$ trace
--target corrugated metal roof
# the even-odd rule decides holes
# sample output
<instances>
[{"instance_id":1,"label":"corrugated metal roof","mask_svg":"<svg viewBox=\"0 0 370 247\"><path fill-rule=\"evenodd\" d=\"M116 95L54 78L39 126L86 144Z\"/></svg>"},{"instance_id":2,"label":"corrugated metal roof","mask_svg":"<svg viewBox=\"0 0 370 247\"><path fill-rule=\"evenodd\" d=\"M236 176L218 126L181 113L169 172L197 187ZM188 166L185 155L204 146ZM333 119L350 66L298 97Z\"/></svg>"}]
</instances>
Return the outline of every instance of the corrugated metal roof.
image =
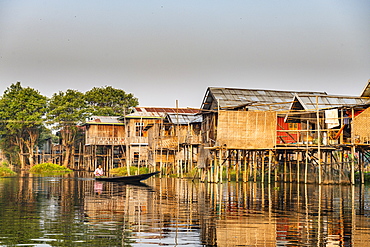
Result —
<instances>
[{"instance_id":1,"label":"corrugated metal roof","mask_svg":"<svg viewBox=\"0 0 370 247\"><path fill-rule=\"evenodd\" d=\"M168 114L172 113L176 113L183 114L181 113L187 114L185 113L192 114L199 113L199 110L195 109L183 108L167 108L147 107L135 107L133 113L127 115L126 118L136 118L140 117L145 118L163 118Z\"/></svg>"},{"instance_id":2,"label":"corrugated metal roof","mask_svg":"<svg viewBox=\"0 0 370 247\"><path fill-rule=\"evenodd\" d=\"M202 122L202 117L201 115L189 114L176 114L170 113L172 114L167 114L167 118L171 123L176 124L186 125L190 123L198 123Z\"/></svg>"},{"instance_id":3,"label":"corrugated metal roof","mask_svg":"<svg viewBox=\"0 0 370 247\"><path fill-rule=\"evenodd\" d=\"M123 122L118 119L121 117L115 116L92 116L87 119L86 124L123 124Z\"/></svg>"},{"instance_id":4,"label":"corrugated metal roof","mask_svg":"<svg viewBox=\"0 0 370 247\"><path fill-rule=\"evenodd\" d=\"M348 96L337 96L331 95L323 96L301 95L296 95L296 98L301 104L305 110L325 109L332 108L337 108L347 106L363 105L370 104L370 100L365 98Z\"/></svg>"},{"instance_id":5,"label":"corrugated metal roof","mask_svg":"<svg viewBox=\"0 0 370 247\"><path fill-rule=\"evenodd\" d=\"M274 110L276 111L289 109L290 105L295 94L325 95L325 92L308 92L286 91L255 89L224 88L220 88L210 87L207 91L201 108L207 110L216 110L217 108L211 109L212 102L216 101L221 109L236 108L246 106L251 110Z\"/></svg>"},{"instance_id":6,"label":"corrugated metal roof","mask_svg":"<svg viewBox=\"0 0 370 247\"><path fill-rule=\"evenodd\" d=\"M367 84L363 90L361 96L362 97L370 97L370 79Z\"/></svg>"}]
</instances>

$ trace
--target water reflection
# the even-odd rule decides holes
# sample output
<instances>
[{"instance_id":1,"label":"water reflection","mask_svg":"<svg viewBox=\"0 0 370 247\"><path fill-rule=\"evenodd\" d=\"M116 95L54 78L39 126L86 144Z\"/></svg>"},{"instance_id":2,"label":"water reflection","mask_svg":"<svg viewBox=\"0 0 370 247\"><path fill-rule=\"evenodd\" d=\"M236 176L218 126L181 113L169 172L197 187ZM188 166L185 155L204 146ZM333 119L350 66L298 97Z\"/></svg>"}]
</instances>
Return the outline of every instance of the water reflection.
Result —
<instances>
[{"instance_id":1,"label":"water reflection","mask_svg":"<svg viewBox=\"0 0 370 247\"><path fill-rule=\"evenodd\" d=\"M230 183L218 184L193 182L189 180L170 178L152 178L140 184L125 184L96 181L88 177L82 178L80 174L63 177L38 177L26 176L19 178L8 178L0 179L0 245L7 246L21 245L48 246L155 246L163 245L174 246L365 246L370 240L370 188L366 186L359 187L335 185L309 185L286 183L279 183L270 185L258 183Z\"/></svg>"}]
</instances>

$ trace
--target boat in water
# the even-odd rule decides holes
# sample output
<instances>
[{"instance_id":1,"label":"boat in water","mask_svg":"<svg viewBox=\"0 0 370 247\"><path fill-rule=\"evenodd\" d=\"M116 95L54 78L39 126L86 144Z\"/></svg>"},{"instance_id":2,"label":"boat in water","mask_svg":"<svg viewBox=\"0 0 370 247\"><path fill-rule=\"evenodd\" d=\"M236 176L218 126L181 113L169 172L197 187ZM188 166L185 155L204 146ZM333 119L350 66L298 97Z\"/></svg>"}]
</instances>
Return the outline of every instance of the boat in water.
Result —
<instances>
[{"instance_id":1,"label":"boat in water","mask_svg":"<svg viewBox=\"0 0 370 247\"><path fill-rule=\"evenodd\" d=\"M137 183L143 180L145 180L159 173L159 171L157 171L155 172L149 173L136 175L126 176L108 177L96 177L95 180L100 181L105 181L118 182Z\"/></svg>"}]
</instances>

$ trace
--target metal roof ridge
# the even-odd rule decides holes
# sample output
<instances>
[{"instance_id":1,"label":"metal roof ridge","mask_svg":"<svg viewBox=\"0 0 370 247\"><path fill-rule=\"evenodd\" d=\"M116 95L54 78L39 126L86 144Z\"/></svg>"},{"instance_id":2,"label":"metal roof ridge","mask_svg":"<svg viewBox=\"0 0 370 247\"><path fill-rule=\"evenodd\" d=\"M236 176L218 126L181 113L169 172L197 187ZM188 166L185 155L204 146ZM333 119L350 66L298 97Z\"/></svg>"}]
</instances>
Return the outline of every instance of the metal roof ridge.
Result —
<instances>
[{"instance_id":1,"label":"metal roof ridge","mask_svg":"<svg viewBox=\"0 0 370 247\"><path fill-rule=\"evenodd\" d=\"M221 89L236 90L253 91L263 91L280 92L298 93L318 93L327 95L327 92L323 91L303 91L285 90L271 89L267 89L249 88L241 88L223 87L208 87L208 89Z\"/></svg>"}]
</instances>

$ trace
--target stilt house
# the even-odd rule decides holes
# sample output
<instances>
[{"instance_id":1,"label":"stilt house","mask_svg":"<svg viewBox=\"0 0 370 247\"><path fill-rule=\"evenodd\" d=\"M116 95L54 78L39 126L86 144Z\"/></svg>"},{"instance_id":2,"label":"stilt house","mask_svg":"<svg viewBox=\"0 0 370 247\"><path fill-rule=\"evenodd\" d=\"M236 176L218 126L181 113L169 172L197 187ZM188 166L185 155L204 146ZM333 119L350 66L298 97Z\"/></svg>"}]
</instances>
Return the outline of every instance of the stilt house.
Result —
<instances>
[{"instance_id":1,"label":"stilt house","mask_svg":"<svg viewBox=\"0 0 370 247\"><path fill-rule=\"evenodd\" d=\"M220 88L208 88L201 107L203 117L202 128L202 145L200 149L200 168L211 168L208 178L212 181L219 181L222 176L222 169L235 168L239 174L238 168L243 168L243 180L246 181L251 175L255 181L258 175L264 182L265 172L268 163L268 178L270 182L272 169L274 169L275 181L282 179L286 181L301 181L302 161L306 163L304 171L304 182L308 181L308 172L318 171L318 177L312 176L314 182L317 177L319 182L333 181L332 170L338 175L340 183L344 181L342 172L347 169L351 172L350 182L354 184L355 160L356 150L355 143L361 144L365 148L369 139L369 99L365 97L334 96L328 95L324 92L304 92L246 89ZM345 156L352 157L347 163L338 160L335 153L339 148L341 157ZM331 146L335 144L340 145L348 145L349 153L343 154L343 146ZM369 84L361 96L369 96ZM328 180L324 180L323 171L329 175ZM333 168L333 163L342 165ZM308 163L313 165L308 169ZM279 172L284 178L279 178ZM358 170L362 171L359 165Z\"/></svg>"},{"instance_id":2,"label":"stilt house","mask_svg":"<svg viewBox=\"0 0 370 247\"><path fill-rule=\"evenodd\" d=\"M164 121L168 113L169 114L191 114L197 112L198 110L189 109L183 108L166 108L144 107L135 107L133 113L120 118L122 120L126 123L127 129L127 139L126 148L128 151L128 155L127 159L130 164L139 165L147 165L149 160L151 165L153 165L153 154L148 152L149 150L148 146L149 138L148 134L149 129L155 125L158 126L163 126ZM171 144L167 144L168 146L172 148Z\"/></svg>"},{"instance_id":3,"label":"stilt house","mask_svg":"<svg viewBox=\"0 0 370 247\"><path fill-rule=\"evenodd\" d=\"M277 133L277 128L283 130L290 130L298 127L295 125L289 124L284 122L284 115L280 116L279 112L287 111L291 105L294 95L299 94L322 95L326 95L326 92L301 92L251 89L221 88L208 88L201 107L203 118L202 131L202 135L203 144L207 147L234 149L261 149L272 148L275 146L277 138L284 141L291 141L296 139L283 132Z\"/></svg>"},{"instance_id":4,"label":"stilt house","mask_svg":"<svg viewBox=\"0 0 370 247\"><path fill-rule=\"evenodd\" d=\"M156 124L149 130L149 142L150 162L153 164L157 164L160 168L166 167L166 169L175 167L174 164L187 165L190 170L197 161L198 148L201 142L200 138L201 116L194 113L167 113L162 123ZM199 110L194 110L194 112L199 112Z\"/></svg>"},{"instance_id":5,"label":"stilt house","mask_svg":"<svg viewBox=\"0 0 370 247\"><path fill-rule=\"evenodd\" d=\"M84 158L84 164L88 170L94 170L99 165L103 165L105 170L120 166L125 163L125 140L126 138L124 122L120 120L118 116L91 116L83 126L85 127L85 135Z\"/></svg>"}]
</instances>

